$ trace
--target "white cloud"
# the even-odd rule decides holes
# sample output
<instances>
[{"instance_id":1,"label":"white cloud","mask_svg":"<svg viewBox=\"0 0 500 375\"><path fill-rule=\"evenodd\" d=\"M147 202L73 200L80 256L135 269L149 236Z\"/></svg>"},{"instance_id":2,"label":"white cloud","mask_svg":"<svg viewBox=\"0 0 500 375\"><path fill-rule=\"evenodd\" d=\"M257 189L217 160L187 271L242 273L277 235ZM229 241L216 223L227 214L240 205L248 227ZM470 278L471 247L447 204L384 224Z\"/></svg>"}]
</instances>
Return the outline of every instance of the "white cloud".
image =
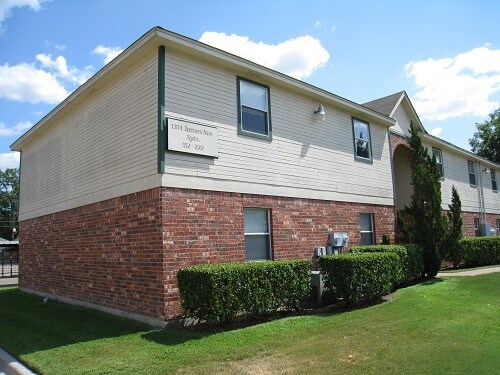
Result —
<instances>
[{"instance_id":1,"label":"white cloud","mask_svg":"<svg viewBox=\"0 0 500 375\"><path fill-rule=\"evenodd\" d=\"M320 21L316 21L315 23L315 27L321 28L320 27L322 26L322 22Z\"/></svg>"},{"instance_id":2,"label":"white cloud","mask_svg":"<svg viewBox=\"0 0 500 375\"><path fill-rule=\"evenodd\" d=\"M0 33L2 33L4 29L3 27L3 23L11 14L12 9L17 7L18 8L27 6L36 12L41 9L41 5L45 0L0 0Z\"/></svg>"},{"instance_id":3,"label":"white cloud","mask_svg":"<svg viewBox=\"0 0 500 375\"><path fill-rule=\"evenodd\" d=\"M8 153L0 153L0 170L4 171L9 168L19 168L20 155L19 152L12 152Z\"/></svg>"},{"instance_id":4,"label":"white cloud","mask_svg":"<svg viewBox=\"0 0 500 375\"><path fill-rule=\"evenodd\" d=\"M20 64L11 66L6 64L0 66L0 98L18 101L34 103L44 102L51 104L58 103L67 97L69 93L66 89L57 79L55 75L37 68L33 64L21 63Z\"/></svg>"},{"instance_id":5,"label":"white cloud","mask_svg":"<svg viewBox=\"0 0 500 375\"><path fill-rule=\"evenodd\" d=\"M469 51L450 58L445 58L436 60L431 58L422 61L412 62L406 65L406 74L408 78L412 78L419 90L412 100L420 117L430 120L442 120L469 114L484 117L498 107L500 103L492 100L492 96L500 92L500 50L493 50L487 46L473 49Z\"/></svg>"},{"instance_id":6,"label":"white cloud","mask_svg":"<svg viewBox=\"0 0 500 375\"><path fill-rule=\"evenodd\" d=\"M104 64L108 63L121 53L124 50L119 47L106 47L102 45L98 45L92 52L94 54L100 55L104 56Z\"/></svg>"},{"instance_id":7,"label":"white cloud","mask_svg":"<svg viewBox=\"0 0 500 375\"><path fill-rule=\"evenodd\" d=\"M441 133L443 129L440 127L435 127L435 128L429 131L429 135L430 134L434 136L439 136Z\"/></svg>"},{"instance_id":8,"label":"white cloud","mask_svg":"<svg viewBox=\"0 0 500 375\"><path fill-rule=\"evenodd\" d=\"M251 41L248 37L215 32L206 32L201 36L200 41L255 62L270 68L287 74L295 78L300 79L310 76L315 70L324 66L328 61L330 56L327 50L321 46L320 41L308 35L302 36L274 45Z\"/></svg>"},{"instance_id":9,"label":"white cloud","mask_svg":"<svg viewBox=\"0 0 500 375\"><path fill-rule=\"evenodd\" d=\"M5 64L0 66L0 98L17 101L35 103L43 102L50 104L56 104L64 100L77 85L80 85L90 78L94 71L93 66L88 66L81 69L74 67L68 67L66 59L62 56L57 56L54 60L50 54L39 54L35 57L39 64L32 63L30 64L24 62L16 65Z\"/></svg>"},{"instance_id":10,"label":"white cloud","mask_svg":"<svg viewBox=\"0 0 500 375\"><path fill-rule=\"evenodd\" d=\"M32 123L28 121L23 121L25 122L20 122L15 125L12 127L7 127L4 123L0 122L0 136L6 136L6 137L10 136L19 135L23 133L32 127L33 125Z\"/></svg>"},{"instance_id":11,"label":"white cloud","mask_svg":"<svg viewBox=\"0 0 500 375\"><path fill-rule=\"evenodd\" d=\"M74 67L68 68L66 60L63 56L59 56L53 60L51 54L36 54L36 59L40 62L42 67L46 68L53 71L56 77L62 78L74 83L81 85L91 77L93 73L93 66L88 66L82 69L79 69Z\"/></svg>"}]
</instances>

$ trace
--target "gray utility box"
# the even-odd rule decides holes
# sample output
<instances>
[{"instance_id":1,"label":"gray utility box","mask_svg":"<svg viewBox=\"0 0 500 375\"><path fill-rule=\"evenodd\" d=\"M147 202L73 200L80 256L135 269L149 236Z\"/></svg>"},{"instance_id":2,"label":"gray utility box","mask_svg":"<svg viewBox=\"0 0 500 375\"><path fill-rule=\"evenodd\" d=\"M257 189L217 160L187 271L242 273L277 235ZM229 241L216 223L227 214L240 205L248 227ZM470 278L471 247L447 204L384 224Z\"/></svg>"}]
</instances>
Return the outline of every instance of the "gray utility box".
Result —
<instances>
[{"instance_id":1,"label":"gray utility box","mask_svg":"<svg viewBox=\"0 0 500 375\"><path fill-rule=\"evenodd\" d=\"M338 248L345 247L347 244L349 240L347 233L337 232L330 232L329 235L329 245L333 247L334 248Z\"/></svg>"},{"instance_id":2,"label":"gray utility box","mask_svg":"<svg viewBox=\"0 0 500 375\"><path fill-rule=\"evenodd\" d=\"M489 236L494 235L496 231L492 230L491 225L487 223L481 223L480 226L480 235L483 236Z\"/></svg>"},{"instance_id":3,"label":"gray utility box","mask_svg":"<svg viewBox=\"0 0 500 375\"><path fill-rule=\"evenodd\" d=\"M313 302L317 302L317 303L321 302L324 289L324 285L323 278L320 272L321 271L311 271L311 280L312 298Z\"/></svg>"}]
</instances>

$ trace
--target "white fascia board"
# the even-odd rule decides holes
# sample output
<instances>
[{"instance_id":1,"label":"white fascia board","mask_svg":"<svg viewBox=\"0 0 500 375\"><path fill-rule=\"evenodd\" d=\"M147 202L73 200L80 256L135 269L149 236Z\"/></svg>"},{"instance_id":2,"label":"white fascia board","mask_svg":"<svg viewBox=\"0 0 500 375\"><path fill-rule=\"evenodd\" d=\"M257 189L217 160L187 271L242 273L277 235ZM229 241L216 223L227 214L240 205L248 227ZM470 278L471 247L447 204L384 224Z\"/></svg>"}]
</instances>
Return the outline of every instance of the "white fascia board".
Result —
<instances>
[{"instance_id":1,"label":"white fascia board","mask_svg":"<svg viewBox=\"0 0 500 375\"><path fill-rule=\"evenodd\" d=\"M451 143L434 136L427 133L421 133L421 137L428 141L431 145L435 145L440 146L447 149L452 150L456 153L462 155L468 159L472 159L480 162L484 165L492 168L496 170L500 170L500 164L490 161L475 154L471 152L461 148Z\"/></svg>"}]
</instances>

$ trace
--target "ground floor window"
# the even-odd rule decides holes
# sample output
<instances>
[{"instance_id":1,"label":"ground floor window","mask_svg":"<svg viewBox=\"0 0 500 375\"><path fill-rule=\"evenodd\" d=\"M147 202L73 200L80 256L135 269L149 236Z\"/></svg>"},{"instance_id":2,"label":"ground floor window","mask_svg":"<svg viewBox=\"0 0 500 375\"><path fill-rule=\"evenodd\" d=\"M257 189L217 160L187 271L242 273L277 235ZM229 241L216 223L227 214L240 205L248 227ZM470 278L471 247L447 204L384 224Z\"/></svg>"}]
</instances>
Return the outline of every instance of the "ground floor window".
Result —
<instances>
[{"instance_id":1,"label":"ground floor window","mask_svg":"<svg viewBox=\"0 0 500 375\"><path fill-rule=\"evenodd\" d=\"M499 235L500 235L500 219L497 219L496 222L496 234Z\"/></svg>"},{"instance_id":2,"label":"ground floor window","mask_svg":"<svg viewBox=\"0 0 500 375\"><path fill-rule=\"evenodd\" d=\"M267 260L271 259L270 243L271 244L269 220L270 216L270 213L268 209L245 208L244 211L244 226L245 248L245 259L249 261Z\"/></svg>"},{"instance_id":3,"label":"ground floor window","mask_svg":"<svg viewBox=\"0 0 500 375\"><path fill-rule=\"evenodd\" d=\"M474 224L475 236L480 236L479 222L479 218L474 218Z\"/></svg>"},{"instance_id":4,"label":"ground floor window","mask_svg":"<svg viewBox=\"0 0 500 375\"><path fill-rule=\"evenodd\" d=\"M373 214L369 214L363 213L360 216L361 239L361 245L373 245L374 243L374 233L373 218Z\"/></svg>"}]
</instances>

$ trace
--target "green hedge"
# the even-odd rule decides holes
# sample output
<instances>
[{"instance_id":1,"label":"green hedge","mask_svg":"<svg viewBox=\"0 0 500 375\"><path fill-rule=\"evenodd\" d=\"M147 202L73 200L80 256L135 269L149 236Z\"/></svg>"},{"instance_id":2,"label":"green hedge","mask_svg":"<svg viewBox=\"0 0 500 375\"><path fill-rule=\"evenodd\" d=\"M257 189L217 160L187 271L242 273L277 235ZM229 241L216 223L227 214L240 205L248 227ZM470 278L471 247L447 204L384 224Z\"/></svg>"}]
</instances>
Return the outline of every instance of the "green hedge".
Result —
<instances>
[{"instance_id":1,"label":"green hedge","mask_svg":"<svg viewBox=\"0 0 500 375\"><path fill-rule=\"evenodd\" d=\"M362 301L367 301L386 294L394 287L395 283L401 276L401 268L400 257L394 252L379 252L375 253L364 253L321 256L318 260L327 293L327 298L339 299L343 299L350 303L356 304Z\"/></svg>"},{"instance_id":2,"label":"green hedge","mask_svg":"<svg viewBox=\"0 0 500 375\"><path fill-rule=\"evenodd\" d=\"M404 285L421 278L424 268L423 248L419 245L413 244L406 244L402 245L379 245L357 246L350 249L350 253L363 253L386 252L394 252L400 257L401 263L401 270L399 279L395 280L395 285Z\"/></svg>"},{"instance_id":3,"label":"green hedge","mask_svg":"<svg viewBox=\"0 0 500 375\"><path fill-rule=\"evenodd\" d=\"M178 272L177 277L182 306L187 314L211 322L229 322L240 314L258 315L271 313L281 308L292 310L301 308L310 298L310 278L311 262L307 260L288 260L284 261L237 263L227 263L195 266L183 269Z\"/></svg>"},{"instance_id":4,"label":"green hedge","mask_svg":"<svg viewBox=\"0 0 500 375\"><path fill-rule=\"evenodd\" d=\"M488 265L500 264L500 236L490 236L486 237L470 237L464 238L459 241L459 256L461 260L463 260L465 267L472 267Z\"/></svg>"}]
</instances>

